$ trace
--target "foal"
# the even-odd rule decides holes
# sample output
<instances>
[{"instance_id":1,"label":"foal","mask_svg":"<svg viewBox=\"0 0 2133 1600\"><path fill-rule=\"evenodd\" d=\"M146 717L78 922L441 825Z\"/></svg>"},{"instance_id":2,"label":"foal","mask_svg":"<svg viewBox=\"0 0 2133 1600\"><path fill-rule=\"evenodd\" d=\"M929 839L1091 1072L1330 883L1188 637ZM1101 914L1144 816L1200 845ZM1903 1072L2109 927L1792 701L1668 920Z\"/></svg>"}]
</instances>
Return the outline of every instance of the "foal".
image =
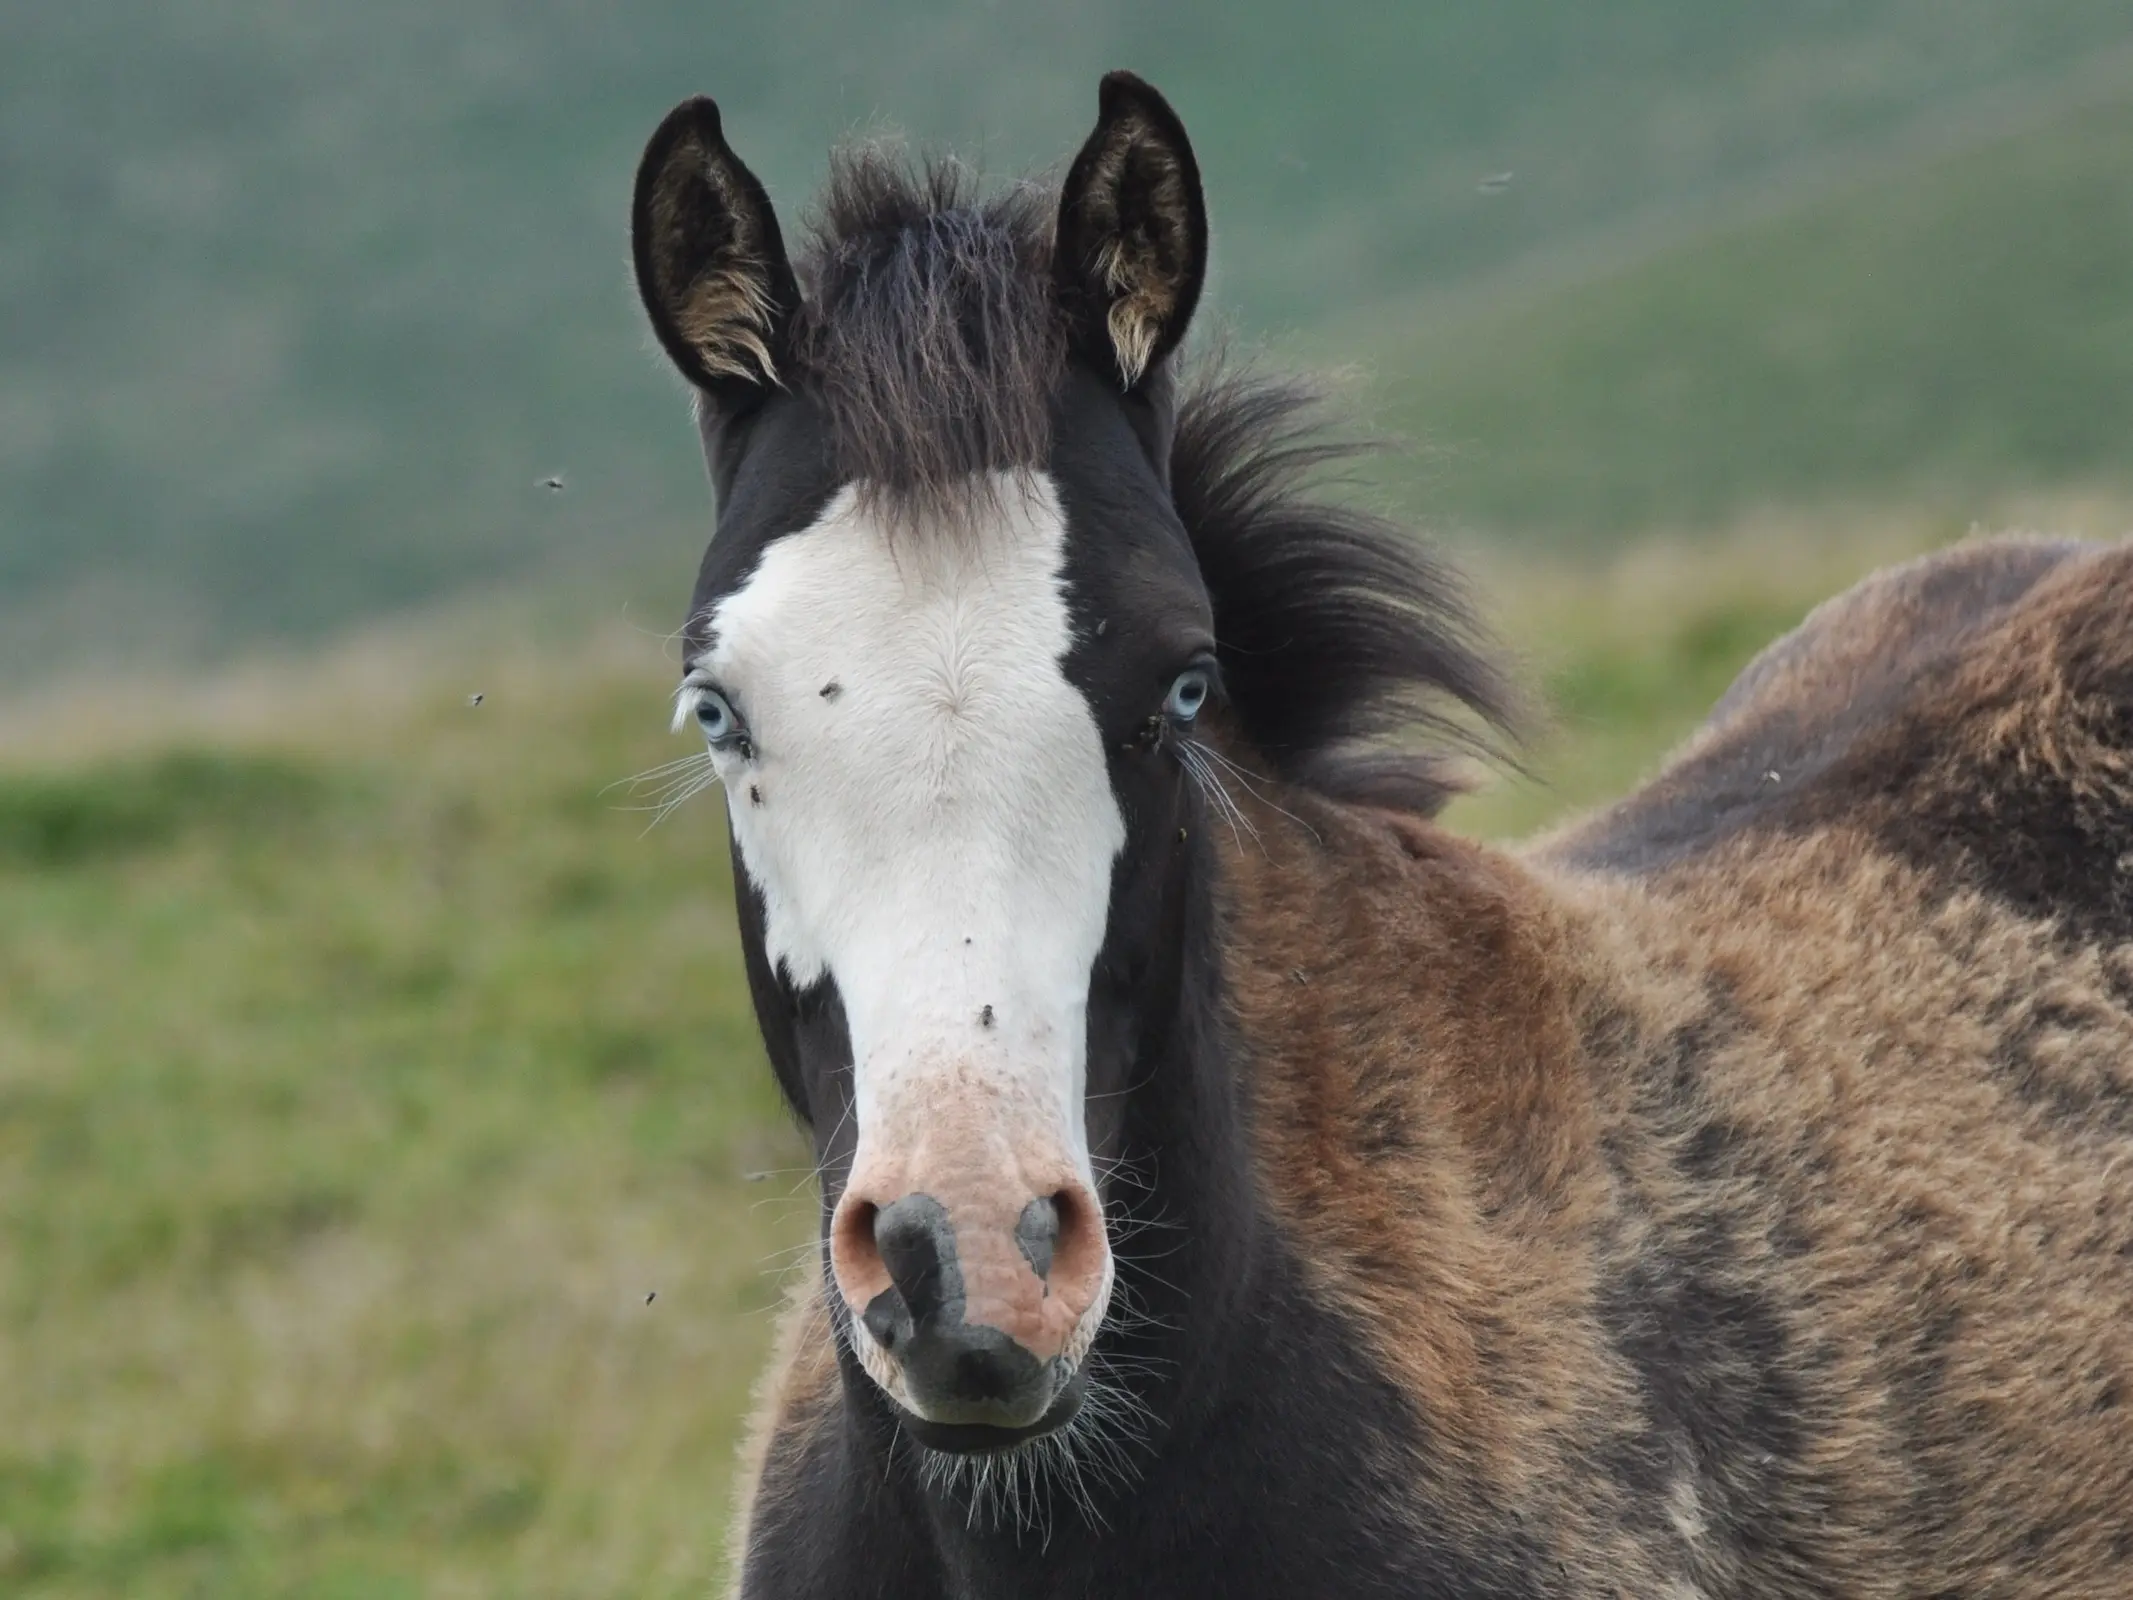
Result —
<instances>
[{"instance_id":1,"label":"foal","mask_svg":"<svg viewBox=\"0 0 2133 1600\"><path fill-rule=\"evenodd\" d=\"M762 1407L735 1558L747 1597L2133 1595L2133 558L2121 549L1979 544L1878 577L1763 654L1659 779L1616 809L1515 856L1438 829L1444 771L1395 741L1509 728L1514 704L1452 579L1396 530L1311 498L1303 480L1328 455L1290 391L1219 378L1181 394L1170 369L1201 289L1208 237L1195 158L1169 105L1119 73L1060 192L973 199L950 173L843 156L799 261L707 100L677 107L647 148L634 196L635 267L656 336L691 383L720 514L691 607L681 702L726 790L746 966L769 1059L822 1173L821 1272L794 1307Z\"/></svg>"}]
</instances>

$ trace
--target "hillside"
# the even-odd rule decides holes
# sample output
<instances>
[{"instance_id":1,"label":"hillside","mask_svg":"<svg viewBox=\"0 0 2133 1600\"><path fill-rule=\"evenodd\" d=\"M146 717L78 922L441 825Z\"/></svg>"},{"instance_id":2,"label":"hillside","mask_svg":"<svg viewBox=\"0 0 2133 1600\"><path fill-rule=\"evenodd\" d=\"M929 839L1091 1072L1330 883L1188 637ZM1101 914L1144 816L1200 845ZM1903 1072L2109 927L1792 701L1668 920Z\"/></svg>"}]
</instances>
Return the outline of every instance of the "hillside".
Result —
<instances>
[{"instance_id":1,"label":"hillside","mask_svg":"<svg viewBox=\"0 0 2133 1600\"><path fill-rule=\"evenodd\" d=\"M1317 8L1195 0L1155 12L1106 0L1019 10L968 0L886 8L845 1L719 10L648 0L621 8L464 4L106 4L21 5L0 16L0 671L15 677L71 660L195 659L267 633L290 636L561 562L628 575L621 587L678 595L706 509L677 390L647 352L624 272L623 199L639 140L673 99L709 88L791 215L835 136L894 123L1010 171L1061 156L1087 127L1097 73L1130 62L1174 94L1203 150L1218 226L1216 303L1248 338L1494 276L1518 261L1582 259L1584 241L1645 219L1687 219L1803 167L1830 166L1960 107L2046 97L2084 62L2133 38L2133 19L2116 0L1799 0L1730 9L1681 0ZM1480 430L1495 404L1479 391L1449 424ZM1506 171L1509 188L1479 193L1478 177Z\"/></svg>"},{"instance_id":2,"label":"hillside","mask_svg":"<svg viewBox=\"0 0 2133 1600\"><path fill-rule=\"evenodd\" d=\"M1413 334L1380 339L1372 358L1394 426L1426 445L1400 483L1445 522L1555 541L1609 542L1643 529L1709 527L1763 506L1871 501L1936 505L1960 528L1994 503L2042 486L2133 483L2133 75L2111 95L1753 220L1705 232L1607 273L1417 321Z\"/></svg>"}]
</instances>

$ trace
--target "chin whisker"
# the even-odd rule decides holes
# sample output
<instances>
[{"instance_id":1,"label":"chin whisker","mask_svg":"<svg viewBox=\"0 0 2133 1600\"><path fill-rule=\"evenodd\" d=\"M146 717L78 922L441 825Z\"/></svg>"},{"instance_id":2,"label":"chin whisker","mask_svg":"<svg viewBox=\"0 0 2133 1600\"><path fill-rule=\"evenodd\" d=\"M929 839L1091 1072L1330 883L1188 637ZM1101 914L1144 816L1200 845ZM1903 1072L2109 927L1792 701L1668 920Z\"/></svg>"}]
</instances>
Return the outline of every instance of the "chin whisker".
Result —
<instances>
[{"instance_id":1,"label":"chin whisker","mask_svg":"<svg viewBox=\"0 0 2133 1600\"><path fill-rule=\"evenodd\" d=\"M918 1480L929 1493L961 1505L967 1528L1011 1532L1018 1541L1033 1537L1045 1549L1053 1535L1055 1507L1062 1502L1094 1532L1109 1527L1102 1501L1131 1489L1161 1424L1156 1412L1128 1385L1129 1378L1150 1376L1170 1364L1161 1358L1115 1355L1098 1348L1083 1362L1083 1398L1073 1417L1054 1432L996 1453L962 1454L933 1450L912 1439Z\"/></svg>"}]
</instances>

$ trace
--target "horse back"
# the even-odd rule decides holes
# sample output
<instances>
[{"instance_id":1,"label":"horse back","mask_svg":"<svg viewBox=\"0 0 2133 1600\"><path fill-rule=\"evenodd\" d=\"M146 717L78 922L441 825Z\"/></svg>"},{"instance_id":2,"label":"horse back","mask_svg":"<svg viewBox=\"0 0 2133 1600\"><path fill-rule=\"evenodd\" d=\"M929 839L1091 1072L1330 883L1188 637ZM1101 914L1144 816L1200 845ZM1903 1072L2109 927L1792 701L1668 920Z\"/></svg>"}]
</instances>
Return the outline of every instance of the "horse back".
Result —
<instances>
[{"instance_id":1,"label":"horse back","mask_svg":"<svg viewBox=\"0 0 2133 1600\"><path fill-rule=\"evenodd\" d=\"M1881 573L1829 602L1755 658L1660 775L1621 803L1541 845L1538 855L1567 866L1646 875L1681 866L1737 840L1849 829L1860 844L1942 878L2001 897L2032 916L2072 918L2094 933L2133 933L2133 902L2119 861L2133 851L2133 548L2009 537L1959 546Z\"/></svg>"}]
</instances>

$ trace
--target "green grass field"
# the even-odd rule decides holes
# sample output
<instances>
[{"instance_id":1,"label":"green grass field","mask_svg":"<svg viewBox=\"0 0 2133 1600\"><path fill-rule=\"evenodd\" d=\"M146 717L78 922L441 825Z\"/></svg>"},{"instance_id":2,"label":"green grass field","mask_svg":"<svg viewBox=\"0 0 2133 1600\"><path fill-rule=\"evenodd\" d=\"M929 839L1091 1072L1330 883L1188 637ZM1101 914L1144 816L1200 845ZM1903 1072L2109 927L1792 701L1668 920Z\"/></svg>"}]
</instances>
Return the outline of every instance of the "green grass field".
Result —
<instances>
[{"instance_id":1,"label":"green grass field","mask_svg":"<svg viewBox=\"0 0 2133 1600\"><path fill-rule=\"evenodd\" d=\"M651 833L603 785L667 757L656 646L633 673L592 661L487 675L478 712L451 675L417 681L383 714L335 680L251 705L290 729L265 738L129 692L91 733L70 717L71 759L21 766L0 782L0 1191L6 1300L0 1330L0 1591L12 1595L654 1595L698 1593L716 1565L736 1428L777 1291L769 1267L809 1224L798 1146L775 1113L737 966L720 822L709 804Z\"/></svg>"},{"instance_id":2,"label":"green grass field","mask_svg":"<svg viewBox=\"0 0 2133 1600\"><path fill-rule=\"evenodd\" d=\"M631 634L560 648L447 642L439 634L374 636L297 675L273 664L208 682L116 685L14 706L0 723L0 1065L0 1591L14 1597L702 1595L718 1571L737 1431L789 1252L812 1227L800 1147L773 1103L739 972L719 804L707 797L652 830L615 783L678 752L663 717L671 670L657 641ZM1693 723L1748 654L1862 569L1945 536L1926 524L1759 530L1704 550L1645 550L1597 570L1501 567L1486 579L1559 717L1523 780L1459 802L1453 825L1484 833L1520 833L1625 787Z\"/></svg>"}]
</instances>

